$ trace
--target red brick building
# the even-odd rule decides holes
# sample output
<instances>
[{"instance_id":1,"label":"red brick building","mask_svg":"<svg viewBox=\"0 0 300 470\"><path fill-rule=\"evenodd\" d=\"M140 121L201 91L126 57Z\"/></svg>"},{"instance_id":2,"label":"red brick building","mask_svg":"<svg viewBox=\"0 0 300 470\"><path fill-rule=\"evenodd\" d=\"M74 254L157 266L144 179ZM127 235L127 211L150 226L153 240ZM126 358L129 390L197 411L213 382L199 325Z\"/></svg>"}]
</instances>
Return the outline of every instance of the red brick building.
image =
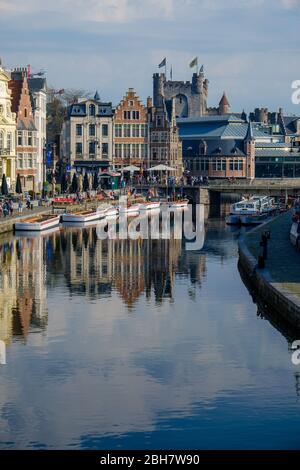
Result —
<instances>
[{"instance_id":1,"label":"red brick building","mask_svg":"<svg viewBox=\"0 0 300 470\"><path fill-rule=\"evenodd\" d=\"M23 191L36 190L37 176L37 159L36 130L33 113L31 100L28 83L28 73L26 68L17 68L11 74L11 79L9 83L9 88L11 89L12 103L12 111L16 113L17 121L17 130L16 151L17 155L16 164L16 174L20 174Z\"/></svg>"},{"instance_id":2,"label":"red brick building","mask_svg":"<svg viewBox=\"0 0 300 470\"><path fill-rule=\"evenodd\" d=\"M144 106L133 88L129 88L125 96L115 110L114 119L114 139L113 164L117 170L128 165L134 165L145 169L148 165L149 156L148 139L149 129L147 108Z\"/></svg>"}]
</instances>

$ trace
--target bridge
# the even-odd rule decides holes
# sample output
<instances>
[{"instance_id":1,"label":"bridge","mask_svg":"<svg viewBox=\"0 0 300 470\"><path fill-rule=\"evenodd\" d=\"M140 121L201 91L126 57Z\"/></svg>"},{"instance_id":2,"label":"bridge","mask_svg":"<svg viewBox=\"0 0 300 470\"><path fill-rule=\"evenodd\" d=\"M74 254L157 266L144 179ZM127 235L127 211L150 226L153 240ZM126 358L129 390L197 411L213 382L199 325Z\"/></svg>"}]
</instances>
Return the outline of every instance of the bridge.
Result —
<instances>
[{"instance_id":1,"label":"bridge","mask_svg":"<svg viewBox=\"0 0 300 470\"><path fill-rule=\"evenodd\" d=\"M182 188L184 193L195 203L211 204L212 203L220 203L220 196L222 193L229 194L236 194L241 196L257 194L281 197L296 197L300 196L300 178L294 179L277 179L272 179L237 180L234 181L226 180L215 180L211 181L207 184L197 185L176 185L171 187L167 187L166 184L150 184L151 187L155 186L163 191L168 191L170 193L174 187L177 192ZM150 186L143 184L137 187L143 190L147 190Z\"/></svg>"}]
</instances>

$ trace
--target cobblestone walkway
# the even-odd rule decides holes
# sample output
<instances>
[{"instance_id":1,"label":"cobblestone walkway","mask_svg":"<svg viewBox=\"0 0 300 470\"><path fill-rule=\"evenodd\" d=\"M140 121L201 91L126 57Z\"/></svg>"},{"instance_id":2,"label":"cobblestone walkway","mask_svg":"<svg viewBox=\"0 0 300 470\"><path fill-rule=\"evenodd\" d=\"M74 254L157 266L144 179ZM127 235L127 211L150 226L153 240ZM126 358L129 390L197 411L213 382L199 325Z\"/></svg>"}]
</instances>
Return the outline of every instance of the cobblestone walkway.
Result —
<instances>
[{"instance_id":1,"label":"cobblestone walkway","mask_svg":"<svg viewBox=\"0 0 300 470\"><path fill-rule=\"evenodd\" d=\"M300 252L295 249L291 244L289 240L289 233L291 225L291 211L281 215L274 220L248 233L244 239L249 249L256 258L262 253L262 249L259 245L263 230L270 230L271 234L271 238L268 244L268 257L266 262L266 266L272 278L273 283L295 295L300 298Z\"/></svg>"}]
</instances>

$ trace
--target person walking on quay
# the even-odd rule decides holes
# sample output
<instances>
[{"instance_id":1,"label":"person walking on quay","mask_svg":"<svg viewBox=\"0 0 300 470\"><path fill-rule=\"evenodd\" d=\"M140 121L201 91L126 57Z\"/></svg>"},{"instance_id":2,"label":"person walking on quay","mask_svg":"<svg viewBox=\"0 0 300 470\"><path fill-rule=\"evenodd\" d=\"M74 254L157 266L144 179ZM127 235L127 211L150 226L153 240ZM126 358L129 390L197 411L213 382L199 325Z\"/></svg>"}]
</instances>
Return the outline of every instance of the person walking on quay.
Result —
<instances>
[{"instance_id":1,"label":"person walking on quay","mask_svg":"<svg viewBox=\"0 0 300 470\"><path fill-rule=\"evenodd\" d=\"M29 203L31 202L30 199L30 195L27 195L26 200L26 207L29 211L30 207L31 204Z\"/></svg>"},{"instance_id":2,"label":"person walking on quay","mask_svg":"<svg viewBox=\"0 0 300 470\"><path fill-rule=\"evenodd\" d=\"M13 213L13 209L14 210L13 206L13 202L11 199L8 203L9 213L12 217Z\"/></svg>"},{"instance_id":3,"label":"person walking on quay","mask_svg":"<svg viewBox=\"0 0 300 470\"><path fill-rule=\"evenodd\" d=\"M19 213L22 213L23 211L23 202L24 201L20 200L19 199L18 208Z\"/></svg>"},{"instance_id":4,"label":"person walking on quay","mask_svg":"<svg viewBox=\"0 0 300 470\"><path fill-rule=\"evenodd\" d=\"M9 214L9 209L7 201L6 200L3 204L3 213L4 217L8 216Z\"/></svg>"}]
</instances>

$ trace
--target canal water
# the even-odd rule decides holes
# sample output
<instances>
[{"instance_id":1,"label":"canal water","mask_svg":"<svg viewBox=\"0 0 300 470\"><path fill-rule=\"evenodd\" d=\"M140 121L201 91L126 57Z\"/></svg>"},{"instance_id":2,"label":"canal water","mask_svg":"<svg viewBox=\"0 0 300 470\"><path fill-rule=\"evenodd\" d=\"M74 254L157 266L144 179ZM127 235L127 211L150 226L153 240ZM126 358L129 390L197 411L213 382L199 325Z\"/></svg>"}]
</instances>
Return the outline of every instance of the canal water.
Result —
<instances>
[{"instance_id":1,"label":"canal water","mask_svg":"<svg viewBox=\"0 0 300 470\"><path fill-rule=\"evenodd\" d=\"M0 379L0 447L16 449L131 449L135 448L200 449L291 449L300 447L300 367L292 364L289 333L272 320L272 312L261 313L241 279L238 267L237 243L242 229L226 227L223 218L209 218L205 224L205 240L203 248L197 251L185 251L181 240L98 240L95 228L66 228L50 235L2 237L0 241L1 274L0 279L0 330L1 352Z\"/></svg>"}]
</instances>

